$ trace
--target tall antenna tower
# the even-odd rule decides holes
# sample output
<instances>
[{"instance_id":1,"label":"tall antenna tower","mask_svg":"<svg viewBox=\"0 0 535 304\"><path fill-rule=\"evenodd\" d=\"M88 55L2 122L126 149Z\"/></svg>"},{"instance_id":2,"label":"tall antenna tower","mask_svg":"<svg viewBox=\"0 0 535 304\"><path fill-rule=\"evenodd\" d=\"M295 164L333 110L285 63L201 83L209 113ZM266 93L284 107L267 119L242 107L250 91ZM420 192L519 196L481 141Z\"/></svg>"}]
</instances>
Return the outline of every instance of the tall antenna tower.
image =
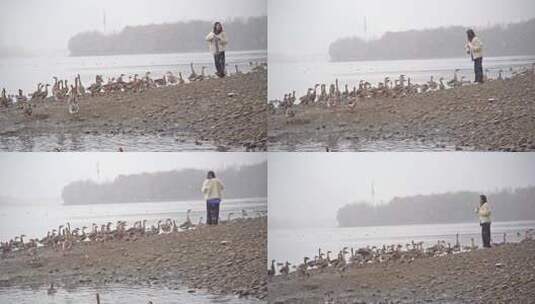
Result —
<instances>
[{"instance_id":1,"label":"tall antenna tower","mask_svg":"<svg viewBox=\"0 0 535 304\"><path fill-rule=\"evenodd\" d=\"M375 194L375 190L374 183L372 180L371 187L371 195L372 203L374 208L376 207Z\"/></svg>"},{"instance_id":2,"label":"tall antenna tower","mask_svg":"<svg viewBox=\"0 0 535 304\"><path fill-rule=\"evenodd\" d=\"M368 37L369 39L368 34L368 29L367 18L368 17L364 16L364 34L366 42L369 40Z\"/></svg>"},{"instance_id":3,"label":"tall antenna tower","mask_svg":"<svg viewBox=\"0 0 535 304\"><path fill-rule=\"evenodd\" d=\"M106 33L106 13L104 9L103 12L103 33Z\"/></svg>"}]
</instances>

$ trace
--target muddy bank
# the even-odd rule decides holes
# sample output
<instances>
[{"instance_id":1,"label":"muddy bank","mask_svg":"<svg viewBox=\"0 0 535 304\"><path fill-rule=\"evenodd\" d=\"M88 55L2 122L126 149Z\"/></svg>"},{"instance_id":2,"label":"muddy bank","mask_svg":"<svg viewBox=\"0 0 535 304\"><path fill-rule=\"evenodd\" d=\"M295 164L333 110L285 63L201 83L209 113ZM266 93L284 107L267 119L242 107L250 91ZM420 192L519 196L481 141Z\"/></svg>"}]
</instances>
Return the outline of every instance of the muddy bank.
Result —
<instances>
[{"instance_id":1,"label":"muddy bank","mask_svg":"<svg viewBox=\"0 0 535 304\"><path fill-rule=\"evenodd\" d=\"M330 150L426 150L535 151L535 75L518 75L510 79L489 81L481 85L470 85L449 89L417 94L393 99L383 97L359 99L355 108L351 112L347 106L341 106L334 108L312 105L305 106L299 105L293 107L295 117L287 117L280 112L268 116L268 140L270 149L283 150L301 150L308 149L321 151Z\"/></svg>"},{"instance_id":2,"label":"muddy bank","mask_svg":"<svg viewBox=\"0 0 535 304\"><path fill-rule=\"evenodd\" d=\"M102 96L84 96L79 100L80 108L79 114L69 115L67 103L49 100L32 102L34 106L32 115L27 117L17 105L12 105L8 109L0 108L0 138L26 137L69 134L69 136L106 136L121 135L167 137L174 138L177 150L181 150L181 142L193 142L197 145L209 144L219 151L234 150L266 150L266 118L267 73L265 70L241 74L235 74L222 79L208 79L180 85L154 88L139 93L129 92L117 92Z\"/></svg>"},{"instance_id":3,"label":"muddy bank","mask_svg":"<svg viewBox=\"0 0 535 304\"><path fill-rule=\"evenodd\" d=\"M482 249L450 255L417 259L410 263L395 261L378 264L367 264L349 267L342 275L332 269L322 271L312 269L310 278L298 277L294 271L287 277L279 276L272 278L269 287L269 303L323 303L328 300L332 303L533 303L535 294L535 240L525 240L520 243L507 244L487 249Z\"/></svg>"},{"instance_id":4,"label":"muddy bank","mask_svg":"<svg viewBox=\"0 0 535 304\"><path fill-rule=\"evenodd\" d=\"M230 294L263 298L267 296L266 275L266 256L267 222L265 217L250 219L239 219L216 226L201 226L193 230L156 235L145 237L141 236L129 241L117 240L77 244L70 250L63 253L50 247L39 247L35 256L31 255L29 250L18 251L0 260L0 287L46 286L53 283L60 288L70 289L82 286L102 286L110 284L127 284L131 286L163 286L173 289L184 285L192 289L200 289L217 294Z\"/></svg>"}]
</instances>

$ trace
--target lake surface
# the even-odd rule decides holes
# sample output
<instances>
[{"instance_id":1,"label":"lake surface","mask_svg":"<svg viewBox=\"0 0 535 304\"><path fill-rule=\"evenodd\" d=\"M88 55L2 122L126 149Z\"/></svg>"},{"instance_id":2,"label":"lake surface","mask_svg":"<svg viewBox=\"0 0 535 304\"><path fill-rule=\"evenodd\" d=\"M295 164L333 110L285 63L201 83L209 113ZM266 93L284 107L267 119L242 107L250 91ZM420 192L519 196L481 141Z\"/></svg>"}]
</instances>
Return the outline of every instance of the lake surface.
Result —
<instances>
[{"instance_id":1,"label":"lake surface","mask_svg":"<svg viewBox=\"0 0 535 304\"><path fill-rule=\"evenodd\" d=\"M313 259L320 247L324 253L328 250L334 252L331 256L335 256L343 247L356 248L397 244L405 245L413 240L416 242L423 241L425 247L434 245L440 239L455 245L456 233L460 233L460 242L462 246L469 246L473 237L477 246L481 246L481 229L478 223L437 224L423 225L403 225L381 226L353 227L297 228L268 228L268 260L275 259L279 261L288 261L293 264L302 262L304 255ZM503 233L506 233L506 242L517 242L523 238L526 230L535 227L535 221L523 221L519 222L496 222L491 224L492 241L500 244L503 240ZM517 237L517 232L521 233L521 238Z\"/></svg>"},{"instance_id":2,"label":"lake surface","mask_svg":"<svg viewBox=\"0 0 535 304\"><path fill-rule=\"evenodd\" d=\"M350 90L361 80L366 80L376 86L378 82L382 82L388 75L392 80L398 78L401 73L411 78L412 84L427 82L432 75L437 82L440 77L444 77L445 82L453 78L454 69L460 69L459 78L464 75L467 80L473 81L474 76L473 69L473 64L469 58L428 59L422 60L359 61L341 62L330 62L327 54L310 56L290 57L271 56L269 60L269 81L268 94L269 100L282 99L285 93L291 93L292 90L296 90L296 96L306 95L307 88L313 87L315 83L334 83L336 78L339 79L341 91L347 83ZM503 76L508 78L511 74L509 67L518 70L522 67L530 67L535 61L535 55L530 56L492 57L484 58L483 63L484 69L488 69L488 77L496 78L500 69L504 71Z\"/></svg>"},{"instance_id":3,"label":"lake surface","mask_svg":"<svg viewBox=\"0 0 535 304\"><path fill-rule=\"evenodd\" d=\"M185 79L190 73L190 62L194 63L196 71L200 74L201 66L207 66L206 74L214 74L213 56L207 52L193 53L146 54L132 55L90 56L70 57L63 53L50 56L22 57L0 58L0 88L6 88L9 94L15 94L18 89L23 89L25 94L35 91L38 83L46 83L53 84L53 75L61 79L68 79L72 84L76 75L80 74L82 82L86 87L95 82L95 75L103 75L105 81L110 77L117 77L121 74L130 75L138 74L143 75L150 70L152 78L157 78L169 71L176 75L181 71ZM234 65L238 64L240 71L249 71L249 62L267 62L267 50L259 51L246 51L234 52L230 51L226 53L226 60L229 71L234 72Z\"/></svg>"},{"instance_id":4,"label":"lake surface","mask_svg":"<svg viewBox=\"0 0 535 304\"><path fill-rule=\"evenodd\" d=\"M198 144L185 134L182 138L173 136L145 135L134 135L120 134L112 135L104 134L98 135L65 133L67 134L62 134L31 136L27 135L11 136L0 136L0 151L5 151L9 152L13 151L28 152L35 151L48 152L60 150L60 151L111 152L117 152L120 146L125 152L167 152L190 151L217 151L217 146L207 143Z\"/></svg>"},{"instance_id":5,"label":"lake surface","mask_svg":"<svg viewBox=\"0 0 535 304\"><path fill-rule=\"evenodd\" d=\"M156 304L168 304L189 303L193 304L204 303L250 304L265 302L252 298L239 298L232 296L218 295L214 295L198 291L194 293L188 293L188 289L172 289L145 287L140 287L132 288L129 286L116 285L102 288L88 288L80 287L73 290L67 290L59 288L57 293L53 295L47 295L46 288L25 289L15 288L0 288L0 303L35 304L96 304L96 292L100 295L101 304L145 304L149 301L153 301Z\"/></svg>"},{"instance_id":6,"label":"lake surface","mask_svg":"<svg viewBox=\"0 0 535 304\"><path fill-rule=\"evenodd\" d=\"M64 205L60 204L52 205L8 205L0 206L0 240L5 241L22 234L27 235L26 239L46 236L47 232L59 226L69 222L72 228L88 226L87 233L91 230L92 222L101 225L112 221L114 229L117 220L125 220L130 227L136 221L147 219L147 227L168 218L175 219L178 225L185 221L187 208L192 210L190 217L193 223L197 224L201 216L205 223L206 215L206 202L200 201L183 201L169 202L139 203L103 204L81 205ZM225 221L230 212L234 213L233 219L241 216L241 210L245 209L250 217L257 216L257 212L267 212L267 198L247 198L245 199L223 199L219 216Z\"/></svg>"}]
</instances>

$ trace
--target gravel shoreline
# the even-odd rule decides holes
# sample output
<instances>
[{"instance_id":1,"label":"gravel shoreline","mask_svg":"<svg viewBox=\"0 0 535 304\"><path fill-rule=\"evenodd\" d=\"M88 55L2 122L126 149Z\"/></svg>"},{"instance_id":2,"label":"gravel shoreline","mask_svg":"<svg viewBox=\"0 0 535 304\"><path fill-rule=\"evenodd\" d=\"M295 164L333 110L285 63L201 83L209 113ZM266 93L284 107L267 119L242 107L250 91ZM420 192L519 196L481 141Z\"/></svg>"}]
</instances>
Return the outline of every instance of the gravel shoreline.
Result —
<instances>
[{"instance_id":1,"label":"gravel shoreline","mask_svg":"<svg viewBox=\"0 0 535 304\"><path fill-rule=\"evenodd\" d=\"M49 98L43 101L35 101L32 115L28 116L15 104L6 109L0 106L0 137L54 135L67 134L114 135L119 134L134 135L147 135L175 137L177 146L184 140L194 140L199 146L205 142L214 145L219 151L234 150L266 150L266 121L267 71L265 70L233 75L220 79L209 79L179 85L155 88L138 93L128 92L118 92L100 96L84 96L79 100L80 109L79 113L72 115L68 113L68 106L66 102L56 102ZM183 138L183 134L190 134L191 138Z\"/></svg>"},{"instance_id":2,"label":"gravel shoreline","mask_svg":"<svg viewBox=\"0 0 535 304\"><path fill-rule=\"evenodd\" d=\"M272 278L268 286L270 303L527 303L533 303L535 299L535 240L525 240L519 243L511 243L494 247L490 249L481 249L455 254L417 259L410 263L392 262L368 264L350 267L342 276L333 269L321 270L312 270L309 278L299 277L295 271L287 277L279 275Z\"/></svg>"},{"instance_id":3,"label":"gravel shoreline","mask_svg":"<svg viewBox=\"0 0 535 304\"><path fill-rule=\"evenodd\" d=\"M216 294L233 294L239 296L249 296L261 299L267 297L266 264L267 221L265 216L260 218L238 219L215 226L204 225L192 230L137 238L133 240L117 240L77 244L64 254L50 247L38 247L36 255L32 256L28 250L16 251L8 257L0 258L0 287L48 286L52 283L60 288L75 288L79 286L101 286L115 283L136 286L164 286L170 288L189 287L193 293L197 289Z\"/></svg>"},{"instance_id":4,"label":"gravel shoreline","mask_svg":"<svg viewBox=\"0 0 535 304\"><path fill-rule=\"evenodd\" d=\"M295 117L287 117L280 112L269 115L268 128L268 145L280 150L298 150L307 145L318 151L335 151L342 142L349 147L344 150L362 150L373 149L374 143L383 142L390 143L374 149L395 151L408 150L407 146L422 150L535 151L535 75L528 74L515 76L510 79L489 81L480 85L470 85L449 89L417 94L393 99L381 97L360 100L351 112L347 106L332 108L314 105L305 106L299 105L293 107L295 113Z\"/></svg>"}]
</instances>

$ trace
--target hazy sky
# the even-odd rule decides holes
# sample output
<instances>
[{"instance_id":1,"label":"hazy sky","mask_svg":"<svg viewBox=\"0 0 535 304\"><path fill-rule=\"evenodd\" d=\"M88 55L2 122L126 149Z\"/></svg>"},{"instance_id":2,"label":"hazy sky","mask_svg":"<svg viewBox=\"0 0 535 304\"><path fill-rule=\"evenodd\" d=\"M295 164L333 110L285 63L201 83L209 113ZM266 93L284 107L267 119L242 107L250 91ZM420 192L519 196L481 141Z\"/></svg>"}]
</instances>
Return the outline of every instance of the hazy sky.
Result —
<instances>
[{"instance_id":1,"label":"hazy sky","mask_svg":"<svg viewBox=\"0 0 535 304\"><path fill-rule=\"evenodd\" d=\"M33 152L35 153L0 153L0 196L7 196L27 198L49 198L60 197L62 187L69 182L82 179L90 179L97 180L97 161L100 165L100 181L111 180L118 175L146 172L168 171L183 168L220 169L226 166L250 164L266 160L266 154L262 153L191 153L185 152L175 153L43 153Z\"/></svg>"},{"instance_id":2,"label":"hazy sky","mask_svg":"<svg viewBox=\"0 0 535 304\"><path fill-rule=\"evenodd\" d=\"M269 214L270 220L293 222L334 219L338 208L348 203L364 200L371 201L371 184L374 183L376 201L387 201L396 196L437 193L466 190L485 192L511 187L535 185L535 153L438 153L434 152L396 153L373 153L270 153L268 157L268 178Z\"/></svg>"},{"instance_id":3,"label":"hazy sky","mask_svg":"<svg viewBox=\"0 0 535 304\"><path fill-rule=\"evenodd\" d=\"M413 0L396 1L388 0L268 0L268 7L269 24L268 29L268 47L270 52L291 54L300 53L310 54L327 52L329 43L340 37L353 36L359 36L364 37L364 16L367 16L369 37L378 36L386 31L394 31L429 28L452 25L479 26L485 26L489 24L504 23L526 20L535 17L535 1L531 0Z\"/></svg>"},{"instance_id":4,"label":"hazy sky","mask_svg":"<svg viewBox=\"0 0 535 304\"><path fill-rule=\"evenodd\" d=\"M141 25L145 24L184 21L195 19L208 20L224 20L235 17L266 16L266 0L115 0L111 1L101 0L1 0L0 5L0 11L3 15L0 19L0 45L21 46L28 50L51 50L67 49L67 42L69 38L78 32L92 30L103 30L103 15L105 10L107 32L118 31L128 25Z\"/></svg>"}]
</instances>

